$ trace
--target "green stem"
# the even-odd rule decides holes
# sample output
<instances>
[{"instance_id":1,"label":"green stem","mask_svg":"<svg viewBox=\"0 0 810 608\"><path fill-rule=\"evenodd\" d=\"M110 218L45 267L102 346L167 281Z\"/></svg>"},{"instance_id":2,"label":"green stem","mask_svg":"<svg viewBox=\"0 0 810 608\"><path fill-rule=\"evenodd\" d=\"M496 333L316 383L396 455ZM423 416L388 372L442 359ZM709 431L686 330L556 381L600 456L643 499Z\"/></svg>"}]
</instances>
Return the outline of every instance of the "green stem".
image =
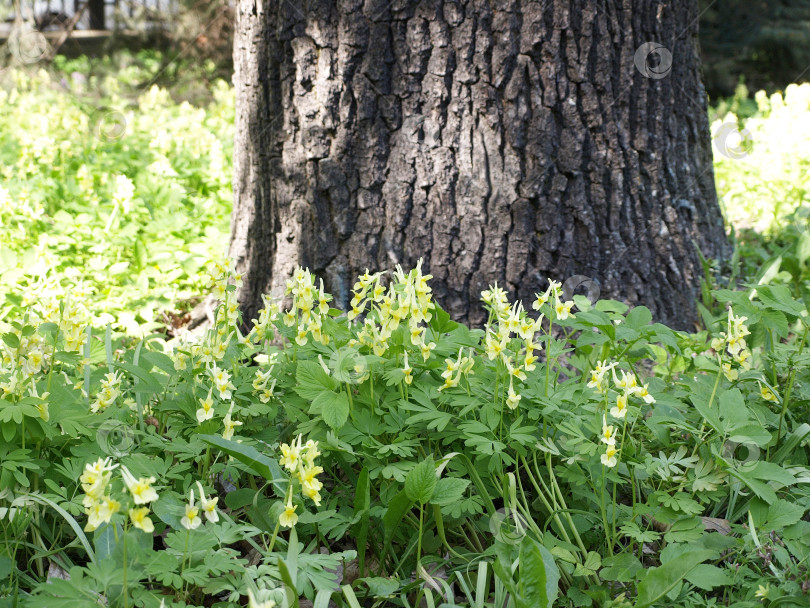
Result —
<instances>
[{"instance_id":1,"label":"green stem","mask_svg":"<svg viewBox=\"0 0 810 608\"><path fill-rule=\"evenodd\" d=\"M776 441L775 450L778 450L781 442L783 422L787 411L787 407L791 396L795 380L797 370L795 366L792 366L788 388L783 399ZM806 326L798 349L798 353L802 352L808 332L808 328Z\"/></svg>"},{"instance_id":2,"label":"green stem","mask_svg":"<svg viewBox=\"0 0 810 608\"><path fill-rule=\"evenodd\" d=\"M424 509L423 505L420 500L419 511L419 532L417 550L417 575L418 573L418 568L420 564L421 560L422 537L423 531L423 513Z\"/></svg>"},{"instance_id":3,"label":"green stem","mask_svg":"<svg viewBox=\"0 0 810 608\"><path fill-rule=\"evenodd\" d=\"M125 608L129 608L128 599L128 582L127 578L128 574L127 551L127 535L128 521L125 520L122 538L123 544L122 552L123 550L123 584L124 604Z\"/></svg>"}]
</instances>

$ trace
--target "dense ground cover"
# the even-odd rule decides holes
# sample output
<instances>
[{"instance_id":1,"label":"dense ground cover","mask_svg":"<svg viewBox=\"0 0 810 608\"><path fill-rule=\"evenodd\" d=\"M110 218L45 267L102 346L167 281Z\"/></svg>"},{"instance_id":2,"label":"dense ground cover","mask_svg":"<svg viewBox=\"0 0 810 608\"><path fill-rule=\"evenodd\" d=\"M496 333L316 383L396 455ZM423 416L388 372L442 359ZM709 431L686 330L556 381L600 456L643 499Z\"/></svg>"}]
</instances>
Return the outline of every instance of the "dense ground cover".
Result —
<instances>
[{"instance_id":1,"label":"dense ground cover","mask_svg":"<svg viewBox=\"0 0 810 608\"><path fill-rule=\"evenodd\" d=\"M30 296L69 284L75 296L87 295L99 322L135 336L165 326L163 313L181 310L202 293L200 268L222 254L227 240L231 197L230 162L233 115L233 93L222 81L213 87L213 101L204 108L174 102L166 91L154 85L139 93L132 83L145 81L150 72L133 67L118 78L91 76L75 70L82 62L65 63L63 71L7 70L0 77L0 226L0 290L20 290Z\"/></svg>"},{"instance_id":2,"label":"dense ground cover","mask_svg":"<svg viewBox=\"0 0 810 608\"><path fill-rule=\"evenodd\" d=\"M316 606L539 606L805 606L810 602L808 453L807 246L801 210L807 194L800 140L810 112L809 88L790 89L784 97L733 100L717 109L715 133L723 123L749 129L752 144L717 155L718 184L730 217L747 201L741 183L771 209L756 216L758 233L738 224L736 257L729 268L708 268L702 310L706 329L689 335L653 322L646 308L566 296L554 280L527 311L494 286L481 295L490 317L486 328L473 330L453 322L432 300L429 278L418 268L358 277L351 312L334 310L317 277L300 268L282 301L268 300L258 320L241 319L234 300L241 278L217 255L226 239L231 95L220 87L206 112L175 103L162 90L148 89L128 113L126 97L108 81L107 98L90 101L79 77L17 74L0 108L3 154L0 334L0 606L280 606L313 601ZM161 310L176 310L209 291L218 303L215 324L203 334L170 339L158 329ZM782 179L762 174L790 149Z\"/></svg>"}]
</instances>

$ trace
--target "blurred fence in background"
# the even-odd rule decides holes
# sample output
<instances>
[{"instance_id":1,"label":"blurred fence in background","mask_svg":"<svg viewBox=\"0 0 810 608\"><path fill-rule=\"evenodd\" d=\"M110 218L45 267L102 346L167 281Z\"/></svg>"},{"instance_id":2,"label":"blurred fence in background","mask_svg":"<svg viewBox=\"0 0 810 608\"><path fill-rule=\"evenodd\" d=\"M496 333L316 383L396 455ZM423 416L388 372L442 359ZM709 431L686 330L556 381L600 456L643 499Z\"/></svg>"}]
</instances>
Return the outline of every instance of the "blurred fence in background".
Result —
<instances>
[{"instance_id":1,"label":"blurred fence in background","mask_svg":"<svg viewBox=\"0 0 810 608\"><path fill-rule=\"evenodd\" d=\"M150 31L170 29L173 19L185 6L181 0L19 0L0 0L0 36L8 36L15 26L21 22L42 32L57 31L68 29L80 31L94 30L109 31Z\"/></svg>"}]
</instances>

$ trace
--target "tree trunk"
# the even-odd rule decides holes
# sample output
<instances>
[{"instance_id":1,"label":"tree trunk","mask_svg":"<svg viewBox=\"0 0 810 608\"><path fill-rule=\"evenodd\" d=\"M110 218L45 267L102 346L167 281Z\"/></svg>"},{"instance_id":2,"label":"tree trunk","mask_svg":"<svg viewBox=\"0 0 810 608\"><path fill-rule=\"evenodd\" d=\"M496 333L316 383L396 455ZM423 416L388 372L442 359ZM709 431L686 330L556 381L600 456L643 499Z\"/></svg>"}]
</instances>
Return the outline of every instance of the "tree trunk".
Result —
<instances>
[{"instance_id":1,"label":"tree trunk","mask_svg":"<svg viewBox=\"0 0 810 608\"><path fill-rule=\"evenodd\" d=\"M230 253L247 276L241 299L250 320L266 290L279 295L297 263L322 276L339 305L346 306L355 277L363 271L410 267L424 257L437 301L457 320L478 324L484 320L478 294L495 280L513 296L528 301L552 279L583 275L597 279L603 296L649 306L657 319L684 329L696 319L694 299L702 272L693 241L707 257L725 257L728 245L714 187L706 95L700 80L697 1L653 2L646 0L308 0L238 0L234 58L237 111L234 212ZM665 50L647 54L641 45L659 42Z\"/></svg>"}]
</instances>

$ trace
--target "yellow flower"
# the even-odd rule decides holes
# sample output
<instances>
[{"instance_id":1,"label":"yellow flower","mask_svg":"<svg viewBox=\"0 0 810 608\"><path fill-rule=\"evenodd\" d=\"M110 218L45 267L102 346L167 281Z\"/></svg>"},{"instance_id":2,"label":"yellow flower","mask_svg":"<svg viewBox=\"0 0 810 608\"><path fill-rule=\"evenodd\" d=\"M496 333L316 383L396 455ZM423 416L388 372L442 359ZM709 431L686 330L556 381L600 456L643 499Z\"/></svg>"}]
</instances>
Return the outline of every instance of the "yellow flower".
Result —
<instances>
[{"instance_id":1,"label":"yellow flower","mask_svg":"<svg viewBox=\"0 0 810 608\"><path fill-rule=\"evenodd\" d=\"M303 458L309 468L314 467L314 461L321 453L318 449L318 441L308 440L303 448ZM300 444L300 438L299 440L299 446Z\"/></svg>"},{"instance_id":2,"label":"yellow flower","mask_svg":"<svg viewBox=\"0 0 810 608\"><path fill-rule=\"evenodd\" d=\"M738 371L732 368L730 363L724 362L721 366L722 371L725 376L729 381L736 381L739 375Z\"/></svg>"},{"instance_id":3,"label":"yellow flower","mask_svg":"<svg viewBox=\"0 0 810 608\"><path fill-rule=\"evenodd\" d=\"M636 389L636 394L643 399L646 403L651 404L655 403L655 399L648 391L648 384L644 384L643 386Z\"/></svg>"},{"instance_id":4,"label":"yellow flower","mask_svg":"<svg viewBox=\"0 0 810 608\"><path fill-rule=\"evenodd\" d=\"M525 381L527 377L524 371L519 367L513 367L512 362L511 356L506 356L504 360L507 370L510 375L515 377L523 381Z\"/></svg>"},{"instance_id":5,"label":"yellow flower","mask_svg":"<svg viewBox=\"0 0 810 608\"><path fill-rule=\"evenodd\" d=\"M539 358L533 354L531 350L527 350L524 358L523 369L526 371L533 371L536 367L535 363Z\"/></svg>"},{"instance_id":6,"label":"yellow flower","mask_svg":"<svg viewBox=\"0 0 810 608\"><path fill-rule=\"evenodd\" d=\"M602 431L601 442L602 442L610 446L614 446L616 441L614 436L615 432L615 427L611 425L607 425L605 417L603 415L603 427Z\"/></svg>"},{"instance_id":7,"label":"yellow flower","mask_svg":"<svg viewBox=\"0 0 810 608\"><path fill-rule=\"evenodd\" d=\"M616 466L617 462L616 453L617 455L618 451L613 445L608 445L605 453L601 455L601 461L603 465L608 467L612 467Z\"/></svg>"},{"instance_id":8,"label":"yellow flower","mask_svg":"<svg viewBox=\"0 0 810 608\"><path fill-rule=\"evenodd\" d=\"M233 437L236 427L244 424L240 421L234 420L232 418L232 413L233 405L231 405L228 412L223 420L224 425L223 438L229 441Z\"/></svg>"},{"instance_id":9,"label":"yellow flower","mask_svg":"<svg viewBox=\"0 0 810 608\"><path fill-rule=\"evenodd\" d=\"M105 497L99 500L91 500L87 508L88 522L85 528L85 531L91 532L98 528L101 524L109 523L113 514L117 512L121 506L119 502L108 497Z\"/></svg>"},{"instance_id":10,"label":"yellow flower","mask_svg":"<svg viewBox=\"0 0 810 608\"><path fill-rule=\"evenodd\" d=\"M571 314L571 310L575 302L569 300L564 302L560 301L559 298L555 298L555 310L556 318L561 321L567 319Z\"/></svg>"},{"instance_id":11,"label":"yellow flower","mask_svg":"<svg viewBox=\"0 0 810 608\"><path fill-rule=\"evenodd\" d=\"M299 479L305 491L311 489L317 493L324 485L317 479L317 475L323 472L323 468L319 466L313 466L305 469L303 468L299 470Z\"/></svg>"},{"instance_id":12,"label":"yellow flower","mask_svg":"<svg viewBox=\"0 0 810 608\"><path fill-rule=\"evenodd\" d=\"M299 464L301 453L301 438L299 434L297 439L297 443L294 439L292 446L285 443L280 446L280 450L282 454L282 458L280 460L280 464L292 472L297 470Z\"/></svg>"},{"instance_id":13,"label":"yellow flower","mask_svg":"<svg viewBox=\"0 0 810 608\"><path fill-rule=\"evenodd\" d=\"M284 512L280 515L279 520L280 525L286 527L290 528L294 527L297 522L298 518L297 514L295 513L297 506L294 506L291 501L291 498L289 498Z\"/></svg>"},{"instance_id":14,"label":"yellow flower","mask_svg":"<svg viewBox=\"0 0 810 608\"><path fill-rule=\"evenodd\" d=\"M223 400L227 400L231 398L232 394L231 391L236 388L230 381L230 374L225 370L221 370L216 365L211 369L211 373L215 386L220 393L219 397Z\"/></svg>"},{"instance_id":15,"label":"yellow flower","mask_svg":"<svg viewBox=\"0 0 810 608\"><path fill-rule=\"evenodd\" d=\"M613 380L617 388L622 389L629 393L635 393L638 387L635 376L636 375L630 374L620 369L622 376L620 380L617 376L615 370L612 370Z\"/></svg>"},{"instance_id":16,"label":"yellow flower","mask_svg":"<svg viewBox=\"0 0 810 608\"><path fill-rule=\"evenodd\" d=\"M496 334L488 333L486 340L486 353L489 360L493 360L502 354L506 347L507 343L507 339L500 339Z\"/></svg>"},{"instance_id":17,"label":"yellow flower","mask_svg":"<svg viewBox=\"0 0 810 608\"><path fill-rule=\"evenodd\" d=\"M125 483L130 493L133 497L135 504L145 504L154 501L158 499L158 493L150 486L156 481L155 477L143 478L136 480L126 467L122 467L122 475Z\"/></svg>"},{"instance_id":18,"label":"yellow flower","mask_svg":"<svg viewBox=\"0 0 810 608\"><path fill-rule=\"evenodd\" d=\"M403 371L405 375L404 380L406 384L410 385L413 380L412 369L409 365L407 351L404 354L404 364Z\"/></svg>"},{"instance_id":19,"label":"yellow flower","mask_svg":"<svg viewBox=\"0 0 810 608\"><path fill-rule=\"evenodd\" d=\"M513 385L512 378L510 378L510 383L506 403L510 410L513 410L517 408L521 399L521 395L515 393Z\"/></svg>"},{"instance_id":20,"label":"yellow flower","mask_svg":"<svg viewBox=\"0 0 810 608\"><path fill-rule=\"evenodd\" d=\"M778 398L772 390L766 386L760 385L760 393L762 398L768 401L774 402L778 402Z\"/></svg>"},{"instance_id":21,"label":"yellow flower","mask_svg":"<svg viewBox=\"0 0 810 608\"><path fill-rule=\"evenodd\" d=\"M248 608L276 608L276 602L271 599L263 601L259 601L253 593L252 590L248 590Z\"/></svg>"},{"instance_id":22,"label":"yellow flower","mask_svg":"<svg viewBox=\"0 0 810 608\"><path fill-rule=\"evenodd\" d=\"M616 363L607 364L607 361L597 361L597 366L591 372L591 379L586 386L589 388L595 388L599 393L603 393L606 388L605 376L608 370L612 370Z\"/></svg>"},{"instance_id":23,"label":"yellow flower","mask_svg":"<svg viewBox=\"0 0 810 608\"><path fill-rule=\"evenodd\" d=\"M99 458L94 464L86 464L84 472L80 478L83 491L89 496L95 498L99 498L103 493L111 477L111 471L119 466L116 464L110 465L110 458L102 459Z\"/></svg>"},{"instance_id":24,"label":"yellow flower","mask_svg":"<svg viewBox=\"0 0 810 608\"><path fill-rule=\"evenodd\" d=\"M194 492L192 488L189 497L189 502L185 507L185 514L180 523L188 530L193 530L197 528L201 525L202 521L199 515L199 509L195 503Z\"/></svg>"},{"instance_id":25,"label":"yellow flower","mask_svg":"<svg viewBox=\"0 0 810 608\"><path fill-rule=\"evenodd\" d=\"M150 534L154 532L154 525L152 521L148 516L150 512L148 507L142 507L140 508L134 508L129 510L129 515L133 526L145 532Z\"/></svg>"},{"instance_id":26,"label":"yellow flower","mask_svg":"<svg viewBox=\"0 0 810 608\"><path fill-rule=\"evenodd\" d=\"M218 497L207 499L203 490L202 484L198 480L196 483L198 487L201 505L203 514L210 523L217 523L219 518L216 509L216 505L218 502Z\"/></svg>"},{"instance_id":27,"label":"yellow flower","mask_svg":"<svg viewBox=\"0 0 810 608\"><path fill-rule=\"evenodd\" d=\"M613 417L618 418L624 418L627 413L627 401L628 397L626 392L617 396L617 403L615 407L611 408L610 412Z\"/></svg>"},{"instance_id":28,"label":"yellow flower","mask_svg":"<svg viewBox=\"0 0 810 608\"><path fill-rule=\"evenodd\" d=\"M196 413L196 417L199 423L212 419L214 415L212 392L213 389L209 389L209 393L205 399L199 399L201 406Z\"/></svg>"}]
</instances>

